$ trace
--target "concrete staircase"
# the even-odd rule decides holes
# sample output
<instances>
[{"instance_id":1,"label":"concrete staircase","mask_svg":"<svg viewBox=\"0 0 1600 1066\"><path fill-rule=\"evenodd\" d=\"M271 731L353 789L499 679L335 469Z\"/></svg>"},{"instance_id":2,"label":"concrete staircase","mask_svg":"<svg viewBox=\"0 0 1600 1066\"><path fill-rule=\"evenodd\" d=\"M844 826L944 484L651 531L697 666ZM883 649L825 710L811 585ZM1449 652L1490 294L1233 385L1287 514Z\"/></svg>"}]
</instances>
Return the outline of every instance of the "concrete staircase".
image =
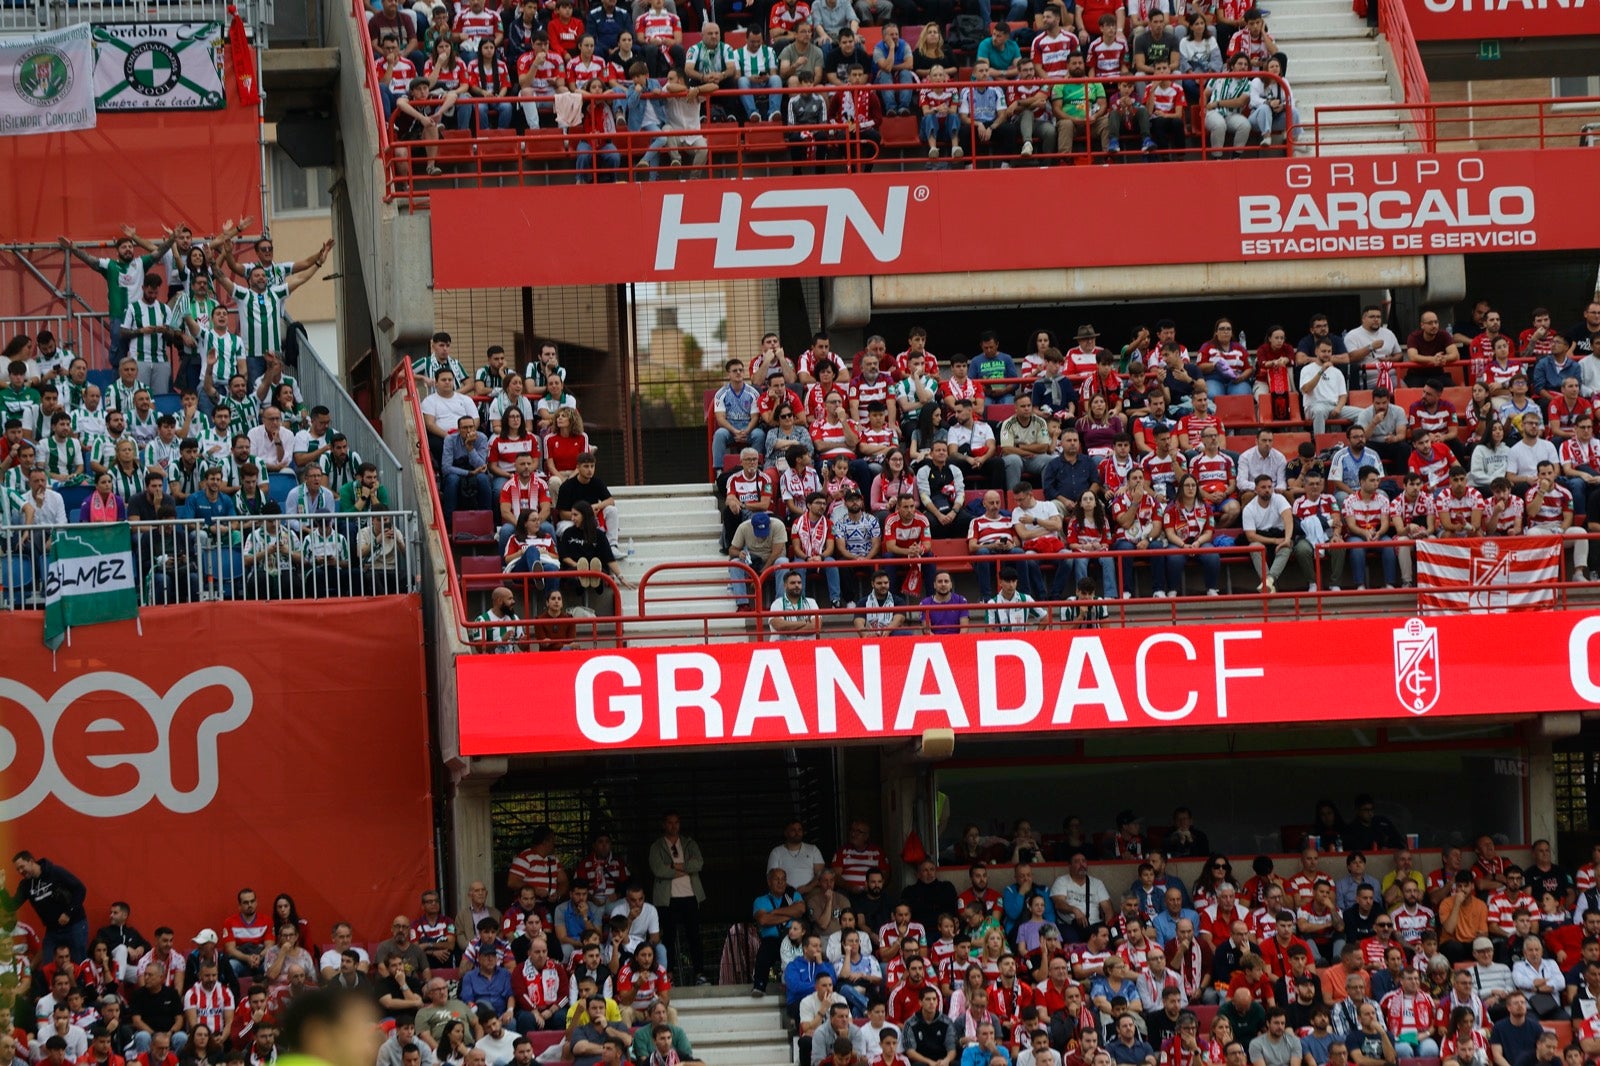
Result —
<instances>
[{"instance_id":1,"label":"concrete staircase","mask_svg":"<svg viewBox=\"0 0 1600 1066\"><path fill-rule=\"evenodd\" d=\"M671 1001L678 1011L678 1023L685 1031L695 1051L695 1057L711 1066L792 1066L792 1044L783 1027L780 1006L782 1002L781 989L763 999L751 999L747 985L728 987L706 987L675 989Z\"/></svg>"},{"instance_id":2,"label":"concrete staircase","mask_svg":"<svg viewBox=\"0 0 1600 1066\"><path fill-rule=\"evenodd\" d=\"M625 575L634 586L654 567L664 564L713 563L726 558L718 549L722 523L709 483L620 487L612 489L621 513L623 546L634 548L634 554L623 561ZM672 571L652 579L645 606L649 615L698 614L728 615L703 621L647 621L630 626L630 631L643 637L629 644L656 645L703 641L708 634L712 639L746 640L745 619L734 616L734 601L727 587L727 570L709 566ZM638 608L638 589L622 589L623 613L633 615Z\"/></svg>"},{"instance_id":3,"label":"concrete staircase","mask_svg":"<svg viewBox=\"0 0 1600 1066\"><path fill-rule=\"evenodd\" d=\"M1403 152L1410 149L1402 141L1401 89L1389 79L1388 43L1380 37L1371 37L1365 23L1344 0L1267 0L1267 27L1281 50L1289 57L1287 74L1304 126L1316 121L1318 107L1393 104L1393 110L1370 111L1342 116L1336 112L1323 116L1328 121L1363 123L1352 130L1322 130L1321 155Z\"/></svg>"}]
</instances>

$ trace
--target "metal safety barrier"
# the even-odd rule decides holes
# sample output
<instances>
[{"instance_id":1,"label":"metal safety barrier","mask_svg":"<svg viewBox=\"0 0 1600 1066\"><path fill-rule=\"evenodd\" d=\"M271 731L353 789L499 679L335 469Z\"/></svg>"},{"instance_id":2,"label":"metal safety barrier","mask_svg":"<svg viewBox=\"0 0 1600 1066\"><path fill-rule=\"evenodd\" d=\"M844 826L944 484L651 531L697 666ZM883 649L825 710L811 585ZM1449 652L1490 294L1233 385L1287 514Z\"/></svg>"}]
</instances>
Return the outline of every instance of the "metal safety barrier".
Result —
<instances>
[{"instance_id":1,"label":"metal safety barrier","mask_svg":"<svg viewBox=\"0 0 1600 1066\"><path fill-rule=\"evenodd\" d=\"M130 521L129 539L141 605L149 606L216 600L295 600L408 593L416 589L419 545L415 512L408 511L325 514ZM49 547L53 537L83 526L70 522L64 525L0 525L0 609L34 609L44 606Z\"/></svg>"}]
</instances>

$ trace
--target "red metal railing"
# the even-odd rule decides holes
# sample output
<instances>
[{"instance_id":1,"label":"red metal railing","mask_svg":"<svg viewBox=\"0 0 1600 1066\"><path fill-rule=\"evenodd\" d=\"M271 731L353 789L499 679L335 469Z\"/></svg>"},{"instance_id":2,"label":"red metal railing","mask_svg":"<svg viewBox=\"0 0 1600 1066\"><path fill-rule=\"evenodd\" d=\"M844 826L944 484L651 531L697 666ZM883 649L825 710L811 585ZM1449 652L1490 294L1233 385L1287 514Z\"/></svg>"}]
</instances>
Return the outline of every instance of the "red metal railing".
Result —
<instances>
[{"instance_id":1,"label":"red metal railing","mask_svg":"<svg viewBox=\"0 0 1600 1066\"><path fill-rule=\"evenodd\" d=\"M1395 128L1394 111L1408 111L1412 121L1402 124L1400 140L1388 143L1414 151L1467 151L1530 150L1580 146L1584 124L1600 119L1600 96L1552 99L1530 98L1503 100L1319 106L1315 123L1306 123L1307 141L1313 153L1319 155L1343 132L1342 143L1349 143L1349 132L1374 133Z\"/></svg>"},{"instance_id":2,"label":"red metal railing","mask_svg":"<svg viewBox=\"0 0 1600 1066\"><path fill-rule=\"evenodd\" d=\"M1375 0L1379 5L1379 25L1388 42L1399 73L1405 104L1409 109L1420 140L1430 152L1435 150L1431 111L1424 106L1431 102L1431 93L1428 79L1402 0Z\"/></svg>"}]
</instances>

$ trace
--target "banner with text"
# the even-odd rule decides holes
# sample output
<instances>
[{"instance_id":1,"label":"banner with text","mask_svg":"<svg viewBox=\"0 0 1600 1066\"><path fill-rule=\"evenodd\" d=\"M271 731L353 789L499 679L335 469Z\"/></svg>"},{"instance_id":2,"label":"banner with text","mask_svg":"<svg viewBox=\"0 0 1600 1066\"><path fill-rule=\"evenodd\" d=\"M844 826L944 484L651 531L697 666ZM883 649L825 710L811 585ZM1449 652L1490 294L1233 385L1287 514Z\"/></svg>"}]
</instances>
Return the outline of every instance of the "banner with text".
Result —
<instances>
[{"instance_id":1,"label":"banner with text","mask_svg":"<svg viewBox=\"0 0 1600 1066\"><path fill-rule=\"evenodd\" d=\"M1403 0L1412 35L1419 41L1458 40L1558 36L1575 38L1600 35L1600 20L1593 0Z\"/></svg>"},{"instance_id":2,"label":"banner with text","mask_svg":"<svg viewBox=\"0 0 1600 1066\"><path fill-rule=\"evenodd\" d=\"M461 752L472 755L838 742L916 737L933 728L969 735L1034 734L1110 729L1341 723L1431 717L1522 714L1600 709L1600 614L1535 612L1518 616L1515 651L1490 649L1480 620L1467 616L1250 623L884 640L727 644L708 649L647 648L587 653L458 656L457 675ZM1508 670L1516 672L1515 701L1484 698L1504 690Z\"/></svg>"},{"instance_id":3,"label":"banner with text","mask_svg":"<svg viewBox=\"0 0 1600 1066\"><path fill-rule=\"evenodd\" d=\"M43 639L46 646L55 650L63 643L72 627L138 618L139 605L136 572L131 545L129 524L125 522L107 523L81 523L55 533L49 540L44 598Z\"/></svg>"},{"instance_id":4,"label":"banner with text","mask_svg":"<svg viewBox=\"0 0 1600 1066\"><path fill-rule=\"evenodd\" d=\"M0 36L0 135L41 134L93 128L96 124L92 78L93 56L90 27L85 24L28 37Z\"/></svg>"},{"instance_id":5,"label":"banner with text","mask_svg":"<svg viewBox=\"0 0 1600 1066\"><path fill-rule=\"evenodd\" d=\"M145 609L140 637L128 621L82 629L54 658L36 644L38 623L34 612L0 612L0 645L10 650L0 683L0 820L7 854L29 847L79 874L89 889L88 913L101 917L115 898L129 901L141 929L170 925L182 946L201 928L220 926L242 885L258 887L265 909L276 892L289 892L324 938L335 918L352 921L357 942L381 939L395 914L411 912L422 889L435 886L428 714L420 601L399 596L309 603L210 603Z\"/></svg>"},{"instance_id":6,"label":"banner with text","mask_svg":"<svg viewBox=\"0 0 1600 1066\"><path fill-rule=\"evenodd\" d=\"M1416 568L1419 602L1424 611L1490 613L1548 607L1556 602L1553 588L1528 588L1559 581L1564 538L1557 536L1536 537L1420 540L1416 546Z\"/></svg>"},{"instance_id":7,"label":"banner with text","mask_svg":"<svg viewBox=\"0 0 1600 1066\"><path fill-rule=\"evenodd\" d=\"M1595 153L1584 148L1541 150L1539 167L1528 167L1526 152L1168 163L1157 167L1088 167L873 174L748 181L636 182L613 185L443 189L431 192L435 284L442 288L483 288L736 278L903 274L1432 254L1475 251L1580 249L1600 246L1600 212L1570 210L1591 197ZM1181 241L1084 240L1082 212L1131 219L1170 199L1173 187L1206 208L1185 219ZM1079 209L1039 210L1027 214L1027 240L975 239L969 205L976 203L1056 204L1064 195ZM560 255L526 255L534 247L560 247ZM617 254L618 248L639 248L640 255Z\"/></svg>"},{"instance_id":8,"label":"banner with text","mask_svg":"<svg viewBox=\"0 0 1600 1066\"><path fill-rule=\"evenodd\" d=\"M101 111L178 110L219 110L226 105L221 57L223 34L220 23L136 23L95 25L94 105Z\"/></svg>"}]
</instances>

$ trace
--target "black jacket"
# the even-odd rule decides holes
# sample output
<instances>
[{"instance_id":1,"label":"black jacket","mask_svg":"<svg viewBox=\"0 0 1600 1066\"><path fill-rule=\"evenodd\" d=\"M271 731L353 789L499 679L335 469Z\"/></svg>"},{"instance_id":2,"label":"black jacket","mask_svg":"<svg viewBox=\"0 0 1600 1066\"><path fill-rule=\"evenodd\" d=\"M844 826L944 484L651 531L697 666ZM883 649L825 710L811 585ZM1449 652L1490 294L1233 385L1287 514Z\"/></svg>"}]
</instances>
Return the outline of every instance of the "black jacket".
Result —
<instances>
[{"instance_id":1,"label":"black jacket","mask_svg":"<svg viewBox=\"0 0 1600 1066\"><path fill-rule=\"evenodd\" d=\"M40 876L23 879L18 888L17 899L30 901L47 932L59 928L59 919L63 914L72 922L87 919L83 904L86 894L85 886L74 874L46 859L39 859Z\"/></svg>"}]
</instances>

